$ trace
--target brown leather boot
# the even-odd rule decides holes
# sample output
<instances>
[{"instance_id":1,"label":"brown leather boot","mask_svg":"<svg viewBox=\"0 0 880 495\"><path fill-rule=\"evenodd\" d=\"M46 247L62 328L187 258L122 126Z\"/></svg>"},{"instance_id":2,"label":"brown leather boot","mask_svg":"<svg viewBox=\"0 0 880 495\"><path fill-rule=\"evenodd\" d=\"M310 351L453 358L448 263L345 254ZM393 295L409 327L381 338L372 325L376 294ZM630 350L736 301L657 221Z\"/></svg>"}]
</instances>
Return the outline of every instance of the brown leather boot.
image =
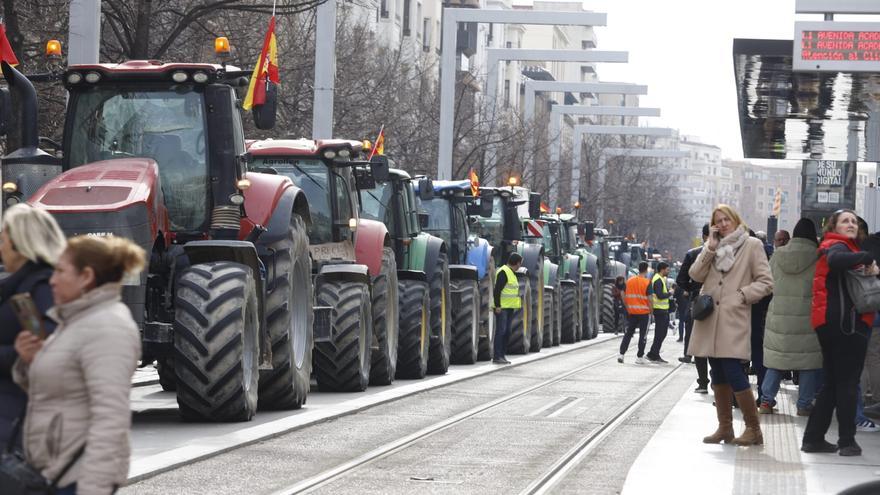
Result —
<instances>
[{"instance_id":1,"label":"brown leather boot","mask_svg":"<svg viewBox=\"0 0 880 495\"><path fill-rule=\"evenodd\" d=\"M729 384L711 385L714 393L716 412L719 424L717 430L711 435L703 438L703 443L708 443L717 444L722 442L729 443L734 440L734 432L732 424L732 390Z\"/></svg>"},{"instance_id":2,"label":"brown leather boot","mask_svg":"<svg viewBox=\"0 0 880 495\"><path fill-rule=\"evenodd\" d=\"M735 393L736 400L743 415L746 427L742 435L734 439L733 443L737 445L763 445L763 436L760 427L759 416L757 410L756 401L751 388L745 390Z\"/></svg>"}]
</instances>

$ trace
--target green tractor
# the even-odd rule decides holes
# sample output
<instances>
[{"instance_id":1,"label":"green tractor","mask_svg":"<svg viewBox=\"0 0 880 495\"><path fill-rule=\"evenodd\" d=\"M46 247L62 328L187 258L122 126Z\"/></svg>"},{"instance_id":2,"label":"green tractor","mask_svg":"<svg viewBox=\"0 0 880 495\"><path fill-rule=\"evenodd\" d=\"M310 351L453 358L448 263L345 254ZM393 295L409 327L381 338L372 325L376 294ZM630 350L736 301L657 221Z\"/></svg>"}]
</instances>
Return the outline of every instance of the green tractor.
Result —
<instances>
[{"instance_id":1,"label":"green tractor","mask_svg":"<svg viewBox=\"0 0 880 495\"><path fill-rule=\"evenodd\" d=\"M586 243L593 257L588 263L589 269L595 274L594 278L595 298L590 299L592 313L597 320L601 317L603 332L614 332L614 314L613 285L617 276L627 277L628 266L616 259L611 247L607 230L599 228L594 228L593 222L585 222L582 227ZM598 325L594 328L598 329Z\"/></svg>"},{"instance_id":2,"label":"green tractor","mask_svg":"<svg viewBox=\"0 0 880 495\"><path fill-rule=\"evenodd\" d=\"M398 268L400 317L397 362L397 378L422 378L427 374L446 374L450 363L452 350L450 279L448 247L442 239L421 231L427 224L429 215L419 212L411 176L403 170L391 168L386 181L372 180L371 174L359 174L357 179L362 216L382 222L388 227ZM426 184L422 191L429 191L432 187Z\"/></svg>"}]
</instances>

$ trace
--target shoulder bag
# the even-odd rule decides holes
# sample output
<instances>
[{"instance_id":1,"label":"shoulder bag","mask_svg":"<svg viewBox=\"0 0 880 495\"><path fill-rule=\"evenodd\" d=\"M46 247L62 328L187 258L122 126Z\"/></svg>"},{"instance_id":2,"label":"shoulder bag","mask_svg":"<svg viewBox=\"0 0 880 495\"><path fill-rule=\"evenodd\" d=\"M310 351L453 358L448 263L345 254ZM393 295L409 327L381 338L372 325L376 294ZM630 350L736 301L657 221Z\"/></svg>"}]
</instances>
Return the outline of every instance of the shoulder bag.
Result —
<instances>
[{"instance_id":1,"label":"shoulder bag","mask_svg":"<svg viewBox=\"0 0 880 495\"><path fill-rule=\"evenodd\" d=\"M861 270L847 270L845 273L845 281L847 290L857 312L861 314L880 310L880 279L873 275L867 275Z\"/></svg>"},{"instance_id":2,"label":"shoulder bag","mask_svg":"<svg viewBox=\"0 0 880 495\"><path fill-rule=\"evenodd\" d=\"M0 486L4 495L50 495L55 493L58 488L57 484L82 455L85 449L84 444L65 465L56 477L51 480L44 477L39 470L28 464L22 453L16 451L12 447L21 430L22 416L17 420L5 452L0 455Z\"/></svg>"},{"instance_id":3,"label":"shoulder bag","mask_svg":"<svg viewBox=\"0 0 880 495\"><path fill-rule=\"evenodd\" d=\"M705 319L713 313L715 304L714 300L710 294L700 294L692 303L691 313L694 320L697 320L701 321Z\"/></svg>"}]
</instances>

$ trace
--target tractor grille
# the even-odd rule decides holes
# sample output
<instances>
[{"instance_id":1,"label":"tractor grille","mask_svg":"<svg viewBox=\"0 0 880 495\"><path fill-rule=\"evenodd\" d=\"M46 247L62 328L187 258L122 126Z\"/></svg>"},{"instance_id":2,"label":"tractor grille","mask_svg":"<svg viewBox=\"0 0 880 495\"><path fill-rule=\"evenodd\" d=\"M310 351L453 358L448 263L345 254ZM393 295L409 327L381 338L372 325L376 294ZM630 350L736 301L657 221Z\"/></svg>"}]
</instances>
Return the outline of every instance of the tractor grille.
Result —
<instances>
[{"instance_id":1,"label":"tractor grille","mask_svg":"<svg viewBox=\"0 0 880 495\"><path fill-rule=\"evenodd\" d=\"M239 206L228 205L230 206L218 206L213 209L211 221L211 229L215 230L224 229L238 230L240 226L241 215Z\"/></svg>"}]
</instances>

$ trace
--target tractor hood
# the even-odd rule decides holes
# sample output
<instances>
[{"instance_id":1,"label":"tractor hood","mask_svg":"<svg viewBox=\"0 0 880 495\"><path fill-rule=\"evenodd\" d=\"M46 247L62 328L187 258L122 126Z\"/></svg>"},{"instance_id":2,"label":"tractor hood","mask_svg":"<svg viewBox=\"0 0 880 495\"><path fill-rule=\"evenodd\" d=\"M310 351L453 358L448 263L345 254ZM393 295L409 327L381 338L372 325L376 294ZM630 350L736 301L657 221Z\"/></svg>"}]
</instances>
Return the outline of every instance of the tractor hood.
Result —
<instances>
[{"instance_id":1,"label":"tractor hood","mask_svg":"<svg viewBox=\"0 0 880 495\"><path fill-rule=\"evenodd\" d=\"M158 179L158 168L154 160L147 158L125 158L96 162L71 169L54 178L42 186L29 200L32 205L51 211L115 211L137 203L147 203L155 193Z\"/></svg>"}]
</instances>

